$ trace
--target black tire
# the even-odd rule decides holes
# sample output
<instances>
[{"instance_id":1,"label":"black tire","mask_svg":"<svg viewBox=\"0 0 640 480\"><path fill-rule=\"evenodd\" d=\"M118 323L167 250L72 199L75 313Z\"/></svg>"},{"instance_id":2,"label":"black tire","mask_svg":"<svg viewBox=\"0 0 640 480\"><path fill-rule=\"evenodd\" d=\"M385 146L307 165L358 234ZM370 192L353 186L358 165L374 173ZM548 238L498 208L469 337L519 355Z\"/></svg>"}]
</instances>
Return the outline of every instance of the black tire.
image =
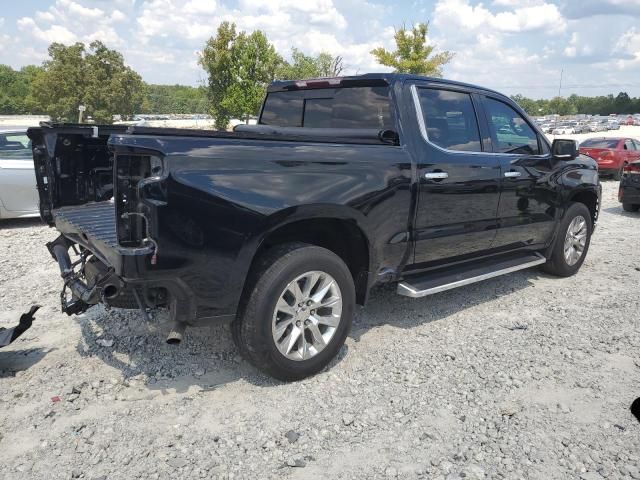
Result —
<instances>
[{"instance_id":1,"label":"black tire","mask_svg":"<svg viewBox=\"0 0 640 480\"><path fill-rule=\"evenodd\" d=\"M324 248L297 242L274 247L266 252L258 261L249 277L238 314L231 327L234 341L245 358L256 367L271 376L284 381L296 381L312 375L323 369L339 352L350 330L355 306L355 290L353 278L348 268L339 256ZM276 304L287 285L299 276L309 271L322 271L331 275L339 287L342 299L342 309L340 321L333 335L324 348L307 360L291 360L278 350L272 334L272 322Z\"/></svg>"},{"instance_id":2,"label":"black tire","mask_svg":"<svg viewBox=\"0 0 640 480\"><path fill-rule=\"evenodd\" d=\"M612 179L615 181L620 181L622 177L622 167L621 169L614 171L612 175Z\"/></svg>"},{"instance_id":3,"label":"black tire","mask_svg":"<svg viewBox=\"0 0 640 480\"><path fill-rule=\"evenodd\" d=\"M638 204L623 203L622 206L623 210L626 212L636 212L640 209L640 205Z\"/></svg>"},{"instance_id":4,"label":"black tire","mask_svg":"<svg viewBox=\"0 0 640 480\"><path fill-rule=\"evenodd\" d=\"M591 213L587 207L581 203L571 203L563 218L559 223L557 235L549 260L541 267L544 271L550 274L562 277L567 277L575 274L580 268L588 252L591 236L593 229ZM564 253L564 246L568 228L574 219L580 215L585 219L587 228L585 245L581 256L577 262L571 265L566 261Z\"/></svg>"}]
</instances>

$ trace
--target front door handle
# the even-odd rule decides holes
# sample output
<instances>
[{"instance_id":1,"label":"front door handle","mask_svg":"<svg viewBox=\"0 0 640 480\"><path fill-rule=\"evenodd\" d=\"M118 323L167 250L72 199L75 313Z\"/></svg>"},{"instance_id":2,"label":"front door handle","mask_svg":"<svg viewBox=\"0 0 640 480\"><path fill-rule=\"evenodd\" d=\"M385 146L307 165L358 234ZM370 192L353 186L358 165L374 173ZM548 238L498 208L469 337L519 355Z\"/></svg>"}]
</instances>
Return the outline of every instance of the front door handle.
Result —
<instances>
[{"instance_id":1,"label":"front door handle","mask_svg":"<svg viewBox=\"0 0 640 480\"><path fill-rule=\"evenodd\" d=\"M430 180L435 179L439 179L439 180L448 178L448 173L446 172L439 171L437 172L429 172L424 174L425 178Z\"/></svg>"},{"instance_id":2,"label":"front door handle","mask_svg":"<svg viewBox=\"0 0 640 480\"><path fill-rule=\"evenodd\" d=\"M514 178L519 177L523 174L521 172L517 171L508 171L504 173L504 177L509 178Z\"/></svg>"}]
</instances>

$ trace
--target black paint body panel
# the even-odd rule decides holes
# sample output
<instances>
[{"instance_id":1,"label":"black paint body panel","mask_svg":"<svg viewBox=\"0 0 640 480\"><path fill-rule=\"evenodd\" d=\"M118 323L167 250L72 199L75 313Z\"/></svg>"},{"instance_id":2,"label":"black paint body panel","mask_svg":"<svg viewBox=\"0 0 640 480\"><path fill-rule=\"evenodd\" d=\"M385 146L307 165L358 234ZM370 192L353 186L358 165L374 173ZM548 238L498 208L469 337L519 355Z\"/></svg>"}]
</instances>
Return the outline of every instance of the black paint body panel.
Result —
<instances>
[{"instance_id":1,"label":"black paint body panel","mask_svg":"<svg viewBox=\"0 0 640 480\"><path fill-rule=\"evenodd\" d=\"M113 135L109 143L115 154L131 152L151 151L164 157L164 178L158 180L165 194L164 205L156 207L156 221L153 226L158 247L157 264L148 266L148 270L117 272L127 280L176 275L191 287L200 304L211 308L211 316L234 314L253 257L264 238L276 229L292 222L311 219L339 219L351 222L361 230L369 244L370 261L369 272L381 265L400 265L408 248L407 233L410 227L411 185L411 157L403 148L390 146L323 144L271 141L168 137L162 138L134 135Z\"/></svg>"}]
</instances>

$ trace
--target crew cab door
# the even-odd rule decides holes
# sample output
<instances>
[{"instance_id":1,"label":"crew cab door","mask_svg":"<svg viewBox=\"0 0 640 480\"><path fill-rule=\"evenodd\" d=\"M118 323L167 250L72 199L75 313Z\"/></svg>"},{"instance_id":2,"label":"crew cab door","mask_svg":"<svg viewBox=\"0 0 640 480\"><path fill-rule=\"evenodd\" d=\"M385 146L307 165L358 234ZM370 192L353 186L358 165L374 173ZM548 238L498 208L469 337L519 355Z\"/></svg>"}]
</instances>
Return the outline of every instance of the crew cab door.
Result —
<instances>
[{"instance_id":1,"label":"crew cab door","mask_svg":"<svg viewBox=\"0 0 640 480\"><path fill-rule=\"evenodd\" d=\"M475 94L460 87L427 82L411 85L412 98L417 117L419 137L415 155L417 159L418 195L414 234L415 245L414 254L415 263L432 262L462 255L475 254L489 249L496 232L496 217L499 198L500 168L495 155L486 149L487 138L485 125L479 121Z\"/></svg>"},{"instance_id":2,"label":"crew cab door","mask_svg":"<svg viewBox=\"0 0 640 480\"><path fill-rule=\"evenodd\" d=\"M551 238L555 224L555 214L559 196L553 178L555 174L549 144L536 131L521 113L500 98L482 94L482 103L488 125L494 151L500 165L501 189L498 213L499 227L492 247L505 249L544 244Z\"/></svg>"}]
</instances>

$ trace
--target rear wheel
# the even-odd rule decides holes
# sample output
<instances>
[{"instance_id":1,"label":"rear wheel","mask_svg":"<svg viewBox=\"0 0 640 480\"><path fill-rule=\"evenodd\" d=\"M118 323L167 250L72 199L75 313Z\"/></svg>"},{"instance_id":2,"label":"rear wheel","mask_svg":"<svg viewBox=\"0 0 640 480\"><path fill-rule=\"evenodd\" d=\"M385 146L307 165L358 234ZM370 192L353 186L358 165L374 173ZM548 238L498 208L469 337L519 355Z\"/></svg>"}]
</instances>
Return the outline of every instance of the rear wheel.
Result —
<instances>
[{"instance_id":1,"label":"rear wheel","mask_svg":"<svg viewBox=\"0 0 640 480\"><path fill-rule=\"evenodd\" d=\"M567 210L560 224L555 243L550 257L547 263L542 266L543 270L551 274L563 277L571 276L577 272L584 261L589 247L592 230L591 214L588 208L582 203L572 203Z\"/></svg>"},{"instance_id":2,"label":"rear wheel","mask_svg":"<svg viewBox=\"0 0 640 480\"><path fill-rule=\"evenodd\" d=\"M301 243L291 243L273 249L261 258L251 276L249 288L245 294L242 307L232 326L234 340L243 355L255 366L273 377L286 381L298 380L317 373L331 361L341 348L350 329L355 305L355 289L351 273L341 258L324 248Z\"/></svg>"},{"instance_id":3,"label":"rear wheel","mask_svg":"<svg viewBox=\"0 0 640 480\"><path fill-rule=\"evenodd\" d=\"M629 212L637 212L640 208L640 204L636 204L624 203L622 205L624 211Z\"/></svg>"}]
</instances>

